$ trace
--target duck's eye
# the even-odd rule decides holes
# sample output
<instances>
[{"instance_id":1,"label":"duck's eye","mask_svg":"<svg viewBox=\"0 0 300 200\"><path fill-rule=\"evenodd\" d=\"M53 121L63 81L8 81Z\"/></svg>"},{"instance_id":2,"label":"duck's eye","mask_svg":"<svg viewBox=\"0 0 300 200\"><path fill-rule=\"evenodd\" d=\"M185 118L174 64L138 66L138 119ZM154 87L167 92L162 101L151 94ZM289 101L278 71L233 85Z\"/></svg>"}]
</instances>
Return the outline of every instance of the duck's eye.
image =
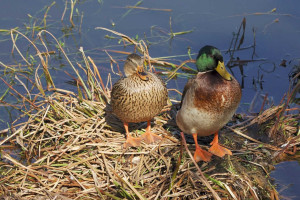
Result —
<instances>
[{"instance_id":1,"label":"duck's eye","mask_svg":"<svg viewBox=\"0 0 300 200\"><path fill-rule=\"evenodd\" d=\"M216 57L218 56L212 55L211 54L211 58L217 62L219 62L219 59Z\"/></svg>"}]
</instances>

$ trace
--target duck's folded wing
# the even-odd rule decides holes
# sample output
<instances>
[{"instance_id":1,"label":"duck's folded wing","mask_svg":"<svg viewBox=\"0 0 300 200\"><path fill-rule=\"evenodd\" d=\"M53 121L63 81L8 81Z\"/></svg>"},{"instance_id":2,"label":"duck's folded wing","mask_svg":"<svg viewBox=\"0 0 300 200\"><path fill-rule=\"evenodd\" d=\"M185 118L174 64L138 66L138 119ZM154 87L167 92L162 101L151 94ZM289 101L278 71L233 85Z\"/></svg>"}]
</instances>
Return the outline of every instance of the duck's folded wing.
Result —
<instances>
[{"instance_id":1,"label":"duck's folded wing","mask_svg":"<svg viewBox=\"0 0 300 200\"><path fill-rule=\"evenodd\" d=\"M192 78L190 79L189 79L184 88L182 95L181 103L180 104L180 108L181 108L183 101L188 90L193 86L195 80L196 79Z\"/></svg>"}]
</instances>

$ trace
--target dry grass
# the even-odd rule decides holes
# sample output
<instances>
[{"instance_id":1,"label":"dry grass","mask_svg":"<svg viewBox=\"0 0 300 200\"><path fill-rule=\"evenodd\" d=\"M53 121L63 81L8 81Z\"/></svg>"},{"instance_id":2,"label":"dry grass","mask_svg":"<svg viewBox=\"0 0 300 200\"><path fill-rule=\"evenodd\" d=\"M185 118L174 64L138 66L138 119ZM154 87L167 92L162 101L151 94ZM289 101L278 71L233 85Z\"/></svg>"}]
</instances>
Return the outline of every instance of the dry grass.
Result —
<instances>
[{"instance_id":1,"label":"dry grass","mask_svg":"<svg viewBox=\"0 0 300 200\"><path fill-rule=\"evenodd\" d=\"M40 78L36 72L34 84L41 93L31 95L31 99L21 94L15 94L22 97L24 103L23 112L29 119L25 122L15 121L9 129L0 132L8 136L0 142L2 156L0 160L0 199L180 199L278 199L278 195L274 187L270 182L269 172L273 169L273 162L275 158L293 154L299 149L299 134L298 130L299 108L292 108L290 102L294 90L289 91L287 98L279 105L264 111L259 115L253 117L233 118L235 126L222 130L221 142L233 150L233 156L222 158L214 157L211 163L200 162L195 165L189 151L194 151L194 144L188 144L187 148L182 143L178 129L174 120L178 105L175 100L170 101L161 114L153 119L152 126L152 131L162 136L163 140L159 143L150 145L145 144L137 148L122 149L125 137L122 123L112 114L109 104L111 82L105 85L102 81L101 75L90 57L86 58L82 50L82 54L86 65L83 67L79 65L86 73L86 78L77 77L78 94L55 87L47 67L47 60L37 49L47 80L47 90L42 86ZM134 44L138 51L145 56L148 63L170 66L174 65L151 58L143 42L137 42L122 34L111 31L122 38L125 44ZM145 123L131 124L131 130L138 135L144 132ZM255 139L249 133L252 129L253 134L267 137L267 141ZM18 156L13 156L9 148L17 148ZM174 71L170 72L170 77L177 73L178 69L183 66L185 62ZM204 148L208 147L204 137L202 144ZM192 139L186 135L187 142L191 143ZM64 53L72 68L76 69ZM116 63L111 56L112 64ZM13 29L12 34L16 33Z\"/></svg>"}]
</instances>

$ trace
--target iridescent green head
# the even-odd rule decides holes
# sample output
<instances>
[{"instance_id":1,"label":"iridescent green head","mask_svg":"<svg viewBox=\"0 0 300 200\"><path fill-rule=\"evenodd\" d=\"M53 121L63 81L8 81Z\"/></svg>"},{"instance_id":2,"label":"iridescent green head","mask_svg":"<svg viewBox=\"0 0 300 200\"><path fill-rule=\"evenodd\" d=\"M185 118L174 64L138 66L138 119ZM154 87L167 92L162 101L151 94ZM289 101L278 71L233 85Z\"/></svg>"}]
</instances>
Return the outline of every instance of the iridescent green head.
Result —
<instances>
[{"instance_id":1,"label":"iridescent green head","mask_svg":"<svg viewBox=\"0 0 300 200\"><path fill-rule=\"evenodd\" d=\"M200 49L199 53L197 57L196 62L197 70L200 72L204 72L212 70L216 70L224 79L228 80L232 80L232 77L228 72L225 67L222 54L221 54L220 50L215 47L207 45Z\"/></svg>"}]
</instances>

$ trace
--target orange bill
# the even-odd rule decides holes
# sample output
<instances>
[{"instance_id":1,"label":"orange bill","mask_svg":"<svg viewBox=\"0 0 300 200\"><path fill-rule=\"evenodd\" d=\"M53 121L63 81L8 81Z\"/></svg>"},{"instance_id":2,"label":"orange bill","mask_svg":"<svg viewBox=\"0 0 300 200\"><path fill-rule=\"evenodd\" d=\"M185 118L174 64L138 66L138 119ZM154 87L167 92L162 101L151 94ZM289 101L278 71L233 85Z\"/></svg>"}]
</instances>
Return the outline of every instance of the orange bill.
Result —
<instances>
[{"instance_id":1,"label":"orange bill","mask_svg":"<svg viewBox=\"0 0 300 200\"><path fill-rule=\"evenodd\" d=\"M150 79L148 77L147 74L148 76L147 72L145 72L143 67L142 66L138 66L137 69L137 73L136 71L137 74L142 80L147 81Z\"/></svg>"}]
</instances>

